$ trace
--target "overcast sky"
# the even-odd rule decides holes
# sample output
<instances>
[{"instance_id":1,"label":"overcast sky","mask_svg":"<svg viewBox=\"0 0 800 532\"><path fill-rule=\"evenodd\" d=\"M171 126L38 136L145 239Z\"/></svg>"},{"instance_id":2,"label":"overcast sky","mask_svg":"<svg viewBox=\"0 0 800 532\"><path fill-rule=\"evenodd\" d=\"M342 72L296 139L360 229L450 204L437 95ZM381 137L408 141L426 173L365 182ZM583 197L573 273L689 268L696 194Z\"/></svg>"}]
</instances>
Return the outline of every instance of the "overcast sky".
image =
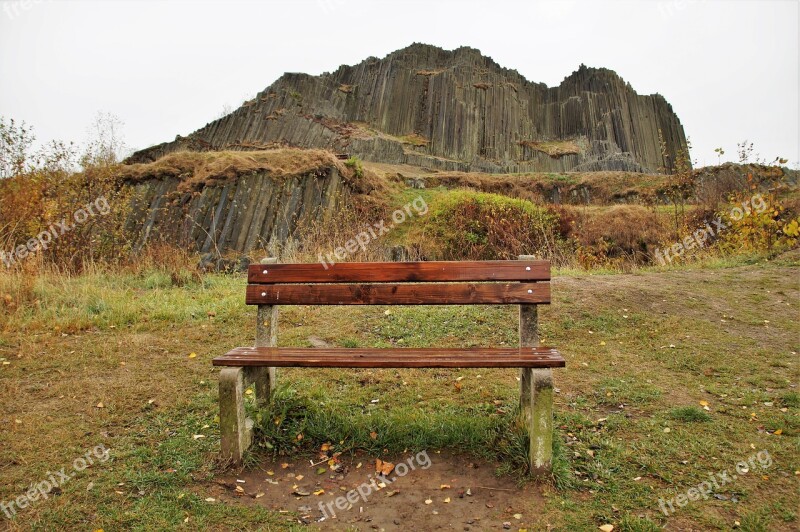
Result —
<instances>
[{"instance_id":1,"label":"overcast sky","mask_svg":"<svg viewBox=\"0 0 800 532\"><path fill-rule=\"evenodd\" d=\"M189 133L219 116L225 105L236 107L286 72L320 73L373 56L380 57L417 41L452 49L464 45L477 48L504 67L515 69L532 81L555 85L582 64L613 69L642 94L661 92L673 106L693 144L692 156L700 165L716 163L715 147L725 148L725 159L736 160L736 143L749 138L763 158L787 157L793 167L799 160L798 58L800 13L797 0L677 0L542 2L527 1L383 1L329 0L238 2L0 0L0 115L32 124L39 139L84 140L89 123L98 112L110 112L124 121L124 137L129 147L139 149Z\"/></svg>"}]
</instances>

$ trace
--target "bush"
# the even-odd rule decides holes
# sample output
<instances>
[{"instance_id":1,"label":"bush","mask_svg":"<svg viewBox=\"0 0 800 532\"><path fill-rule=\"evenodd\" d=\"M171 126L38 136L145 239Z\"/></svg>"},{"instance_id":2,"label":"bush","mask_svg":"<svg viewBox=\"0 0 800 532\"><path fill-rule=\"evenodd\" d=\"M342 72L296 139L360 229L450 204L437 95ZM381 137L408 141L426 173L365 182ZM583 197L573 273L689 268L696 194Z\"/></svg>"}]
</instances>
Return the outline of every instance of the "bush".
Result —
<instances>
[{"instance_id":1,"label":"bush","mask_svg":"<svg viewBox=\"0 0 800 532\"><path fill-rule=\"evenodd\" d=\"M354 174L356 178L362 178L364 175L364 171L362 161L358 157L354 156L345 161L345 166L353 170Z\"/></svg>"},{"instance_id":2,"label":"bush","mask_svg":"<svg viewBox=\"0 0 800 532\"><path fill-rule=\"evenodd\" d=\"M665 241L670 241L670 230L656 212L641 206L631 205L619 205L585 219L576 227L574 235L580 246L578 251L579 259L583 266L590 267L599 264L627 259L635 263L645 264L650 262L655 248Z\"/></svg>"},{"instance_id":3,"label":"bush","mask_svg":"<svg viewBox=\"0 0 800 532\"><path fill-rule=\"evenodd\" d=\"M546 258L551 257L555 248L556 233L554 216L528 201L494 194L466 191L455 191L441 196L432 204L430 212L408 236L409 241L419 242L421 254L429 259L466 260L516 259L518 255L528 254Z\"/></svg>"}]
</instances>

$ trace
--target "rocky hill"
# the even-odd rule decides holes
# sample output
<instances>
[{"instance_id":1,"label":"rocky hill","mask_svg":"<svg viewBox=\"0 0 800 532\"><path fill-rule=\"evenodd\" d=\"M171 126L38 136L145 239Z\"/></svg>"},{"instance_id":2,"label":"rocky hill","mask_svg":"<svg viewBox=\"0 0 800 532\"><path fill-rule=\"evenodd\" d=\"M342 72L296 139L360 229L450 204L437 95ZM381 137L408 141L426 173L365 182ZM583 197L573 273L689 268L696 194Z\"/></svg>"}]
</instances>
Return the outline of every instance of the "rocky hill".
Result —
<instances>
[{"instance_id":1,"label":"rocky hill","mask_svg":"<svg viewBox=\"0 0 800 532\"><path fill-rule=\"evenodd\" d=\"M615 170L653 173L672 166L679 152L688 150L683 127L669 103L660 95L640 95L613 71L582 66L555 87L528 81L516 71L503 68L477 50L465 47L450 51L423 44L415 44L380 59L371 57L360 63L317 76L288 73L231 114L210 123L190 135L137 152L128 162L149 162L173 151L257 150L285 146L328 149L377 162L414 165L445 170L502 173L532 171L584 171ZM663 158L659 143L660 130L668 156Z\"/></svg>"}]
</instances>

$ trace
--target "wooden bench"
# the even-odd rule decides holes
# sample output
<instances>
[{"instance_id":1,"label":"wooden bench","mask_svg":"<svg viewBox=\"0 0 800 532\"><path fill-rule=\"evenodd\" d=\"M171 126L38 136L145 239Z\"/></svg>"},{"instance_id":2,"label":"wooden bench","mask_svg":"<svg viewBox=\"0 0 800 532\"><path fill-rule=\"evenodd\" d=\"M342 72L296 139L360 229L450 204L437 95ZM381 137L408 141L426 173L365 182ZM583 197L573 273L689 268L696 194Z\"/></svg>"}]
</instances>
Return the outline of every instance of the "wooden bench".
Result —
<instances>
[{"instance_id":1,"label":"wooden bench","mask_svg":"<svg viewBox=\"0 0 800 532\"><path fill-rule=\"evenodd\" d=\"M246 304L258 305L255 347L239 347L213 360L213 365L222 367L219 385L221 448L223 459L239 463L252 440L252 422L245 417L244 392L246 387L254 384L257 405L264 405L276 384L275 367L377 368L520 368L521 417L530 435L531 472L535 475L549 473L552 459L552 368L565 366L565 360L555 349L539 347L537 305L550 303L550 263L522 255L518 261L359 263L320 264L278 264L276 259L264 259L261 264L249 266ZM311 348L277 347L278 305L464 305L470 304L519 304L519 348L401 348L379 349Z\"/></svg>"}]
</instances>

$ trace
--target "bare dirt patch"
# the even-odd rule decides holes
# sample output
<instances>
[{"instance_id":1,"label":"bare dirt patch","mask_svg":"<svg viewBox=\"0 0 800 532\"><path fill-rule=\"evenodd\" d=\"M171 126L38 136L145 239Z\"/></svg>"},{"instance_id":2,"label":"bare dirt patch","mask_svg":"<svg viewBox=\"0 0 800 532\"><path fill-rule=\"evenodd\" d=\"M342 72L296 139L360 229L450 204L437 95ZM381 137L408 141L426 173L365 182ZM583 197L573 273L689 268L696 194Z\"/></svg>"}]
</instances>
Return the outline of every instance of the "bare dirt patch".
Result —
<instances>
[{"instance_id":1,"label":"bare dirt patch","mask_svg":"<svg viewBox=\"0 0 800 532\"><path fill-rule=\"evenodd\" d=\"M281 461L267 461L247 471L221 476L210 490L211 496L226 504L245 505L260 505L274 511L296 513L298 522L326 530L484 530L523 529L532 525L534 516L542 512L545 502L541 491L546 487L528 484L519 488L510 477L495 476L497 464L478 461L473 457L454 454L429 452L429 468L421 469L426 461L419 462L401 478L395 471L387 477L394 482L375 481L378 490L367 488L375 474L375 458L361 454L343 460L344 467L338 472L327 471L317 475L318 466L311 466L309 460L296 458L285 467ZM398 464L414 461L414 454L381 458ZM358 493L359 486L373 491L362 498ZM356 489L351 496L355 503L346 502L347 493ZM339 497L340 506L348 509L337 509L336 502Z\"/></svg>"}]
</instances>

